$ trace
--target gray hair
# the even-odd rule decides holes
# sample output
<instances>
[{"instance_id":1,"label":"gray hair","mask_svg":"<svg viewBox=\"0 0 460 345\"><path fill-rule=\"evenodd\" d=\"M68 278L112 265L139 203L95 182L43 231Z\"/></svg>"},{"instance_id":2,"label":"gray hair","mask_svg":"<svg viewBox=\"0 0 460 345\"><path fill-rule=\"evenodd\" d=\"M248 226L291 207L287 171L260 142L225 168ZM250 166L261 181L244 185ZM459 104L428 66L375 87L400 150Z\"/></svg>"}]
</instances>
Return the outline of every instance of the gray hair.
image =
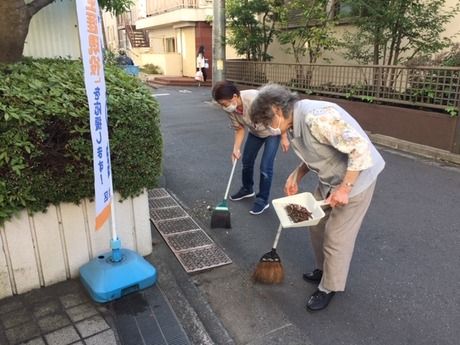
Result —
<instances>
[{"instance_id":1,"label":"gray hair","mask_svg":"<svg viewBox=\"0 0 460 345\"><path fill-rule=\"evenodd\" d=\"M272 106L276 106L280 108L284 117L288 118L292 111L295 103L299 98L296 92L291 92L288 88L281 85L272 83L273 84L268 84L260 88L257 96L252 103L249 112L252 123L261 124L268 127L272 122L274 114Z\"/></svg>"}]
</instances>

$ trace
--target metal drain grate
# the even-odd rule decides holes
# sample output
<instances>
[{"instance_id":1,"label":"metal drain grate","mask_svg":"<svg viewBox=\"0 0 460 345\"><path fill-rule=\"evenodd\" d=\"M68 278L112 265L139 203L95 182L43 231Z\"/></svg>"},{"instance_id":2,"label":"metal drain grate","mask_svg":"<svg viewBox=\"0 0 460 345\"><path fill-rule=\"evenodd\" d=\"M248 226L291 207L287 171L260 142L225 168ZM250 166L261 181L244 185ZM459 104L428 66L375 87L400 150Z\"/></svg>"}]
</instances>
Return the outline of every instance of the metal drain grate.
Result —
<instances>
[{"instance_id":1,"label":"metal drain grate","mask_svg":"<svg viewBox=\"0 0 460 345\"><path fill-rule=\"evenodd\" d=\"M169 194L165 189L161 188L149 191L149 203L151 220L179 261L185 270L190 273L221 266L232 262L222 249L216 245L213 241L206 233Z\"/></svg>"},{"instance_id":2,"label":"metal drain grate","mask_svg":"<svg viewBox=\"0 0 460 345\"><path fill-rule=\"evenodd\" d=\"M150 208L156 208L154 209L162 208L173 207L178 206L177 202L171 197L164 197L160 198L153 198L149 199L149 204Z\"/></svg>"},{"instance_id":3,"label":"metal drain grate","mask_svg":"<svg viewBox=\"0 0 460 345\"><path fill-rule=\"evenodd\" d=\"M209 238L205 232L201 230L191 231L185 232L164 237L168 243L170 247L177 251L180 251L185 249L194 248L200 247L213 244L213 241Z\"/></svg>"},{"instance_id":4,"label":"metal drain grate","mask_svg":"<svg viewBox=\"0 0 460 345\"><path fill-rule=\"evenodd\" d=\"M167 235L185 231L200 229L200 227L189 217L185 217L187 218L182 218L170 220L159 221L155 223L156 226L159 232L165 235Z\"/></svg>"},{"instance_id":5,"label":"metal drain grate","mask_svg":"<svg viewBox=\"0 0 460 345\"><path fill-rule=\"evenodd\" d=\"M157 188L149 191L148 194L149 198L155 198L168 197L170 196L168 192L163 188Z\"/></svg>"},{"instance_id":6,"label":"metal drain grate","mask_svg":"<svg viewBox=\"0 0 460 345\"><path fill-rule=\"evenodd\" d=\"M182 208L177 206L178 207L165 208L157 209L153 208L150 209L150 213L151 217L155 220L163 220L184 217L188 216L188 215Z\"/></svg>"},{"instance_id":7,"label":"metal drain grate","mask_svg":"<svg viewBox=\"0 0 460 345\"><path fill-rule=\"evenodd\" d=\"M220 248L215 245L212 245L207 247L180 252L176 255L183 266L188 268L188 272L194 272L203 270L231 263L230 259Z\"/></svg>"}]
</instances>

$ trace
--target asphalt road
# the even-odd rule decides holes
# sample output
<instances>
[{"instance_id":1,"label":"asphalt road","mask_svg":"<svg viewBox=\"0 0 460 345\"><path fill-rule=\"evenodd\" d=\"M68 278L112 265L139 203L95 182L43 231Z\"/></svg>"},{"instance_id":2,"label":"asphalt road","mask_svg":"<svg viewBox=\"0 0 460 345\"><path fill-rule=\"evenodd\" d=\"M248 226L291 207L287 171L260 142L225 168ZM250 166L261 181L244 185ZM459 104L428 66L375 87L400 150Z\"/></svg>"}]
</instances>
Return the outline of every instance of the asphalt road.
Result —
<instances>
[{"instance_id":1,"label":"asphalt road","mask_svg":"<svg viewBox=\"0 0 460 345\"><path fill-rule=\"evenodd\" d=\"M316 288L302 280L301 274L313 268L313 255L310 247L307 229L288 229L283 232L278 249L286 270L286 281L280 286L253 286L249 279L252 270L262 254L270 249L276 232L278 220L272 206L261 216L249 215L251 201L229 202L233 229L227 230L205 228L206 232L220 245L233 260L233 265L198 274L192 277L204 292L231 334L239 344L256 344L261 337L257 332L279 335L272 343L286 344L309 343L317 345L341 344L354 345L443 344L458 344L460 336L460 208L458 200L460 189L460 168L440 165L431 161L380 148L387 166L379 178L373 200L358 237L346 291L336 295L327 309L316 314L305 311L305 300ZM215 205L222 200L231 167L230 158L233 140L233 134L225 113L211 103L210 89L206 87L163 87L153 91L161 105L161 122L164 139L164 160L163 171L167 188L204 227L209 225L210 213L205 207ZM283 154L280 150L277 156L271 198L284 196L282 191L285 179L298 161L292 151ZM301 186L304 191L312 191L316 183L314 175L307 177ZM279 330L287 325L299 331L292 338L280 336ZM241 165L236 171L231 191L238 190L241 182ZM255 313L252 299L256 293L258 299ZM269 318L282 314L283 325L276 319Z\"/></svg>"}]
</instances>

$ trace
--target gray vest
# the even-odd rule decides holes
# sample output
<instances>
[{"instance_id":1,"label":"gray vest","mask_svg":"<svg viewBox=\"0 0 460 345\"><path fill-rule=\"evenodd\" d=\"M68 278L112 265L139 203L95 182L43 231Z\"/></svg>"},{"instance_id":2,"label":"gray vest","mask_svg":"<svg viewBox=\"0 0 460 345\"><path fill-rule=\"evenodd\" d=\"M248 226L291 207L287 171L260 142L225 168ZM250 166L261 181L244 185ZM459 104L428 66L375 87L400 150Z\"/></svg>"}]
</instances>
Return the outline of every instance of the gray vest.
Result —
<instances>
[{"instance_id":1,"label":"gray vest","mask_svg":"<svg viewBox=\"0 0 460 345\"><path fill-rule=\"evenodd\" d=\"M342 153L331 146L321 143L311 134L310 130L306 124L301 122L306 120L304 115L294 111L294 126L298 126L300 130L300 136L296 136L291 140L291 144L294 150L301 160L308 166L310 170L318 174L321 183L330 187L339 185L341 183L346 172L348 159L347 155Z\"/></svg>"},{"instance_id":2,"label":"gray vest","mask_svg":"<svg viewBox=\"0 0 460 345\"><path fill-rule=\"evenodd\" d=\"M358 131L369 143L373 165L361 172L348 197L352 197L362 192L375 182L379 173L384 169L385 162L375 147L370 141L368 137L356 121L344 110L335 104L321 101L302 100L295 103L293 114L293 139L291 139L291 145L298 157L313 171L317 173L320 181L320 190L323 197L326 197L331 188L339 185L342 181L347 169L348 163L348 156L329 145L320 143L311 133L305 118L308 111L327 106L336 109L346 121Z\"/></svg>"}]
</instances>

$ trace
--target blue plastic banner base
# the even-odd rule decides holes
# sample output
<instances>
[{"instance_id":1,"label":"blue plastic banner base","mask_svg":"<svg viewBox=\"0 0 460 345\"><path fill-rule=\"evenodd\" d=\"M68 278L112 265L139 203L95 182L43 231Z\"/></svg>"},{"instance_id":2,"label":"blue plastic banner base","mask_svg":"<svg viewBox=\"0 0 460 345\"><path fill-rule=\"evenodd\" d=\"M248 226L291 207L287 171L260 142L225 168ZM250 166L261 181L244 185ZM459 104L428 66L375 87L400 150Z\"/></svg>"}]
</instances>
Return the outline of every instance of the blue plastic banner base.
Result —
<instances>
[{"instance_id":1,"label":"blue plastic banner base","mask_svg":"<svg viewBox=\"0 0 460 345\"><path fill-rule=\"evenodd\" d=\"M132 292L144 289L154 284L157 279L157 272L154 266L152 265L136 252L126 249L120 249L121 255L121 260L117 261L113 260L111 252L101 255L84 265L80 269L80 279L94 301L101 303L112 301Z\"/></svg>"}]
</instances>

